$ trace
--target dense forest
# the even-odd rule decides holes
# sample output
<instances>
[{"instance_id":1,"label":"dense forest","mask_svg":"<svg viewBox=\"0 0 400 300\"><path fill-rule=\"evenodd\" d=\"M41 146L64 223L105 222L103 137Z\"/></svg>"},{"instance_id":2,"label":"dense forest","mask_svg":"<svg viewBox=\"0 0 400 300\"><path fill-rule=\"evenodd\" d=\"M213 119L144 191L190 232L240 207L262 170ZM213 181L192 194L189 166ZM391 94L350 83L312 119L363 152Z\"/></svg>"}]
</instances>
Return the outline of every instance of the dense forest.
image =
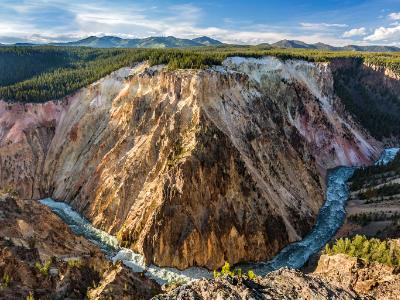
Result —
<instances>
[{"instance_id":1,"label":"dense forest","mask_svg":"<svg viewBox=\"0 0 400 300\"><path fill-rule=\"evenodd\" d=\"M43 102L64 97L110 73L115 70L138 61L142 61L149 58L149 53L139 50L132 52L115 49L66 48L60 47L2 47L0 50L0 98L10 101L29 102ZM49 60L45 59L48 54Z\"/></svg>"},{"instance_id":2,"label":"dense forest","mask_svg":"<svg viewBox=\"0 0 400 300\"><path fill-rule=\"evenodd\" d=\"M55 69L69 66L76 58L73 52L64 52L59 49L55 48L50 49L44 48L33 49L24 47L12 48L0 47L0 86L10 85L24 80L44 72L48 72Z\"/></svg>"},{"instance_id":3,"label":"dense forest","mask_svg":"<svg viewBox=\"0 0 400 300\"><path fill-rule=\"evenodd\" d=\"M220 46L177 49L100 49L81 47L56 47L52 46L20 47L0 47L0 98L7 101L32 102L42 102L62 98L124 66L132 65L137 62L148 60L151 65L166 64L170 70L181 69L203 69L213 65L220 65L224 59L231 56L260 57L268 55L275 56L283 60L292 59L301 59L312 62L326 62L346 58L351 58L358 63L354 67L334 73L335 77L335 88L337 93L342 99L347 108L363 126L369 130L375 137L380 138L400 135L400 101L399 96L381 87L376 87L366 84L357 84L358 80L363 80L355 75L362 62L371 63L378 66L387 67L400 76L400 53L375 53L348 51L349 52L299 49L273 49L269 47L255 46ZM375 99L378 94L379 104Z\"/></svg>"}]
</instances>

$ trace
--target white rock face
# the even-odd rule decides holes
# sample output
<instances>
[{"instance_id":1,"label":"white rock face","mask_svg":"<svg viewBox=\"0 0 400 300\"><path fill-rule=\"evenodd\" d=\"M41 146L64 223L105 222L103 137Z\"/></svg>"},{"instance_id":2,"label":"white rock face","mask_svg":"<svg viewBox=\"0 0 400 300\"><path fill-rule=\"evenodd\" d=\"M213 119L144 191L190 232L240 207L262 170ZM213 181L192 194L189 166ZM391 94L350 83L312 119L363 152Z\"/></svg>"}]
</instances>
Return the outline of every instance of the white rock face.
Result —
<instances>
[{"instance_id":1,"label":"white rock face","mask_svg":"<svg viewBox=\"0 0 400 300\"><path fill-rule=\"evenodd\" d=\"M288 60L284 62L274 57L267 57L259 59L234 57L226 60L224 64L228 69L247 74L257 85L259 89L269 96L271 100L288 109L287 115L290 122L311 145L316 158L321 170L332 168L338 166L362 165L369 162L380 153L383 147L372 138L361 128L352 119L344 110L340 101L334 93L332 74L328 63L313 63L296 60ZM296 99L287 91L291 88L297 90L306 88L306 92L302 99L305 112L291 115L290 109Z\"/></svg>"}]
</instances>

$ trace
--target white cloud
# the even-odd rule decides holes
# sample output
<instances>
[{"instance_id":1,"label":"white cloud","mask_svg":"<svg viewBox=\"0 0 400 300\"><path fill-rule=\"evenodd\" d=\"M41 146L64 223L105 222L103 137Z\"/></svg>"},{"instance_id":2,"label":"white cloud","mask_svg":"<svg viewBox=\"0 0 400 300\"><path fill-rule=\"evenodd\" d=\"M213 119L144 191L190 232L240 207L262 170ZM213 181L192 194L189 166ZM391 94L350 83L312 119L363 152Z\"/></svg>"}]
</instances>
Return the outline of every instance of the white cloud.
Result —
<instances>
[{"instance_id":1,"label":"white cloud","mask_svg":"<svg viewBox=\"0 0 400 300\"><path fill-rule=\"evenodd\" d=\"M388 15L390 19L395 20L400 20L400 12L396 12L398 13L392 13Z\"/></svg>"},{"instance_id":2,"label":"white cloud","mask_svg":"<svg viewBox=\"0 0 400 300\"><path fill-rule=\"evenodd\" d=\"M158 7L138 4L138 1L132 1L123 5L119 2L88 0L83 3L79 0L21 0L18 5L12 0L0 0L3 4L0 8L0 42L11 41L13 36L15 41L56 42L75 40L92 35L114 35L126 38L172 35L183 38L191 38L203 35L207 35L227 43L256 44L267 42L272 43L282 39L295 39L310 43L322 42L337 45L342 45L356 43L351 39L355 30L361 30L362 28L352 29L341 35L348 25L339 23L310 23L304 22L296 26L271 26L267 24L254 24L249 21L226 19L217 26L203 26L205 11L193 4L184 4ZM54 18L46 19L47 15L54 15ZM368 43L369 39L365 38L362 43Z\"/></svg>"},{"instance_id":3,"label":"white cloud","mask_svg":"<svg viewBox=\"0 0 400 300\"><path fill-rule=\"evenodd\" d=\"M374 30L373 34L372 34L364 38L364 40L368 41L377 42L382 42L395 44L399 44L400 38L400 26L397 26L393 27L380 27Z\"/></svg>"},{"instance_id":4,"label":"white cloud","mask_svg":"<svg viewBox=\"0 0 400 300\"><path fill-rule=\"evenodd\" d=\"M349 26L347 24L331 23L311 23L303 22L299 24L303 27L303 28L311 30L323 30L329 28L344 28Z\"/></svg>"},{"instance_id":5,"label":"white cloud","mask_svg":"<svg viewBox=\"0 0 400 300\"><path fill-rule=\"evenodd\" d=\"M360 27L362 28L354 28L350 30L343 33L343 37L348 38L356 36L362 36L367 34L366 32L366 28L364 27Z\"/></svg>"}]
</instances>

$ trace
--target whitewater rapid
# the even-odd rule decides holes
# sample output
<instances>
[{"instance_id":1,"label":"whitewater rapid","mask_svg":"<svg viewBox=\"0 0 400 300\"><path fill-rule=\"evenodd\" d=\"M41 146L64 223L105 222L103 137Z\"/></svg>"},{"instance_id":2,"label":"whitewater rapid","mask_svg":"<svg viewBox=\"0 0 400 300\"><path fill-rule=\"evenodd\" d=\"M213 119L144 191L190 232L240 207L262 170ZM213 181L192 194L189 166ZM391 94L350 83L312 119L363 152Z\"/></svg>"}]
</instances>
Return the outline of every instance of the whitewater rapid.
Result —
<instances>
[{"instance_id":1,"label":"whitewater rapid","mask_svg":"<svg viewBox=\"0 0 400 300\"><path fill-rule=\"evenodd\" d=\"M63 220L72 230L76 235L81 235L99 247L113 263L120 261L134 272L144 272L146 276L155 280L160 284L173 281L188 281L203 278L212 278L211 272L203 268L189 268L183 271L172 268L163 268L152 265L146 266L145 261L143 256L129 249L120 246L116 237L109 234L92 226L90 222L82 217L67 204L62 202L57 202L50 198L47 198L39 201L43 204L47 206Z\"/></svg>"},{"instance_id":2,"label":"whitewater rapid","mask_svg":"<svg viewBox=\"0 0 400 300\"><path fill-rule=\"evenodd\" d=\"M316 224L308 235L298 242L292 243L279 252L273 259L267 262L242 264L241 267L245 269L253 269L256 274L263 275L283 267L295 268L296 269L300 268L306 263L310 256L316 253L323 248L326 243L329 242L343 223L345 216L345 204L349 195L349 191L347 183L348 179L353 175L355 168L349 167L338 167L328 172L327 181L327 185L326 200L318 215ZM48 198L39 201L43 204L47 206L63 220L72 230L75 234L83 236L98 246L113 263L121 261L134 272L144 272L146 276L155 280L161 284L173 281L188 281L203 278L212 278L212 273L205 269L193 267L182 271L174 268L161 268L154 265L146 266L145 261L143 256L128 249L119 246L116 237L111 235L92 226L90 222L85 219L76 212L66 203L54 201L53 199ZM386 164L392 160L400 150L400 148L392 148L384 150L381 156L376 162L376 164Z\"/></svg>"}]
</instances>

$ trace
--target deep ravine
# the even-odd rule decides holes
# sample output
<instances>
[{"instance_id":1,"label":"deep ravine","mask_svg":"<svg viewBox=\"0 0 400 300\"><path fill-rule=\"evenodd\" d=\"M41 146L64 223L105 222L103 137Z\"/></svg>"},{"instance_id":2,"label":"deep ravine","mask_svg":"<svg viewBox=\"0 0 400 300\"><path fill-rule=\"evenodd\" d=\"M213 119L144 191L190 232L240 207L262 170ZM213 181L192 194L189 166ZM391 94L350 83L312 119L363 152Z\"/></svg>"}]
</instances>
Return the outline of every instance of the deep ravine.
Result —
<instances>
[{"instance_id":1,"label":"deep ravine","mask_svg":"<svg viewBox=\"0 0 400 300\"><path fill-rule=\"evenodd\" d=\"M326 200L319 213L316 224L308 235L300 241L290 244L271 260L267 262L254 263L242 265L246 268L252 268L259 275L265 275L270 272L285 267L299 269L306 263L310 256L318 252L335 234L342 224L345 216L345 206L349 193L347 181L352 175L355 169L351 167L339 167L329 171L327 181L327 187ZM75 234L82 235L89 240L98 246L106 253L108 258L114 262L119 260L129 267L135 272L145 272L148 277L154 279L161 284L167 282L181 279L186 280L198 279L203 277L208 278L212 276L210 272L202 268L190 268L181 271L173 268L161 268L154 265L146 266L144 259L140 254L135 253L131 250L118 246L117 238L105 232L95 228L68 205L48 198L40 201L43 204L49 207L67 224L68 224ZM391 148L384 151L376 163L381 163L385 164L393 159L400 148Z\"/></svg>"},{"instance_id":2,"label":"deep ravine","mask_svg":"<svg viewBox=\"0 0 400 300\"><path fill-rule=\"evenodd\" d=\"M384 147L348 115L334 91L331 67L325 63L313 63L297 60L282 60L272 57L254 59L228 58L222 66L203 70L187 70L171 71L159 66L151 67L145 63L121 69L86 87L62 101L36 105L29 105L0 103L0 121L4 129L0 157L0 183L19 191L22 198L42 199L49 197L67 203L95 227L118 237L123 245L142 255L147 263L184 269L194 266L201 266L211 270L218 268L226 261L236 264L245 261L268 261L289 244L303 239L310 231L324 202L326 187L327 170L339 166L356 166L372 164Z\"/></svg>"}]
</instances>

